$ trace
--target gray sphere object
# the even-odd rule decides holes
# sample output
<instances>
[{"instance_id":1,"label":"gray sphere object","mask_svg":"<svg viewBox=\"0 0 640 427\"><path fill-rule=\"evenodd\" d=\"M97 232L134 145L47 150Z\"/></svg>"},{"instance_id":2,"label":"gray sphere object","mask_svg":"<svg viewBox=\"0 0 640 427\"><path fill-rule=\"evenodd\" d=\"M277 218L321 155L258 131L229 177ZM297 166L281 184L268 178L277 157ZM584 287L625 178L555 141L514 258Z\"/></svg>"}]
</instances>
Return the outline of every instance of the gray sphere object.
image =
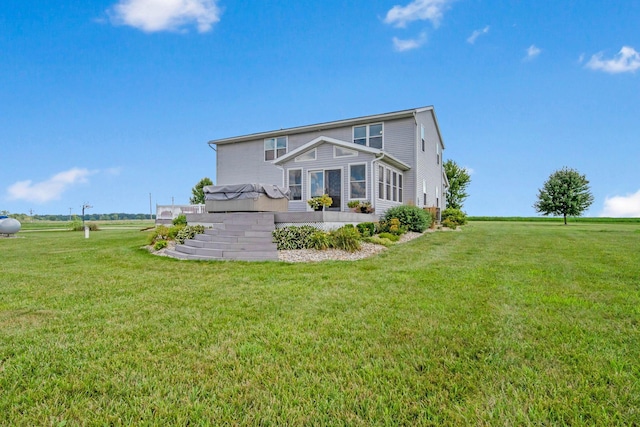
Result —
<instances>
[{"instance_id":1,"label":"gray sphere object","mask_svg":"<svg viewBox=\"0 0 640 427\"><path fill-rule=\"evenodd\" d=\"M18 220L11 218L7 218L5 219L0 219L0 234L14 234L18 232L21 228L21 224Z\"/></svg>"}]
</instances>

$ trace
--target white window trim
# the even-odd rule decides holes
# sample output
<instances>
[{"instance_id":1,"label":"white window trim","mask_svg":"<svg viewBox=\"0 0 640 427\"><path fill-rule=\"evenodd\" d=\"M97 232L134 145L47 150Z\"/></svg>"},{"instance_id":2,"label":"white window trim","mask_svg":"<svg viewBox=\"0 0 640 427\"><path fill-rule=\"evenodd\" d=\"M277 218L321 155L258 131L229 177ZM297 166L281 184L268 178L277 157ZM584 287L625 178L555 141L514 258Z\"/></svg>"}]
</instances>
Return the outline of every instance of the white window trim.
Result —
<instances>
[{"instance_id":1,"label":"white window trim","mask_svg":"<svg viewBox=\"0 0 640 427\"><path fill-rule=\"evenodd\" d=\"M339 167L325 167L308 169L306 170L307 182L306 186L307 188L307 198L309 199L313 197L311 191L311 181L310 174L316 172L322 172L323 176L323 194L326 187L327 171L340 170L341 182L341 203L340 210L342 210L342 205L344 204L345 196L344 185L345 181L345 171L343 165ZM307 205L307 211L312 211L312 209Z\"/></svg>"},{"instance_id":2,"label":"white window trim","mask_svg":"<svg viewBox=\"0 0 640 427\"><path fill-rule=\"evenodd\" d=\"M367 163L349 163L348 166L348 182L349 200L368 200L369 192L368 178L369 174ZM361 166L365 165L365 177L364 181L365 189L365 197L363 198L358 197L356 198L352 197L351 190L351 166Z\"/></svg>"},{"instance_id":3,"label":"white window trim","mask_svg":"<svg viewBox=\"0 0 640 427\"><path fill-rule=\"evenodd\" d=\"M287 184L286 188L289 189L290 187L289 177L290 178L289 172L292 171L299 170L300 172L301 184L300 182L301 198L300 200L290 200L290 202L294 203L298 203L304 201L304 191L303 193L304 185L304 172L303 168L290 168L292 169L287 169Z\"/></svg>"},{"instance_id":4,"label":"white window trim","mask_svg":"<svg viewBox=\"0 0 640 427\"><path fill-rule=\"evenodd\" d=\"M384 122L375 122L377 123L372 123L357 125L352 126L352 142L355 144L355 142L353 142L356 138L355 137L355 128L358 127L365 127L366 129L365 146L370 147L370 139L371 137L370 132L370 128L371 126L380 125L382 126L382 136L381 134L382 140L382 145L380 149L384 149L384 145L385 139L384 137L385 133L384 126Z\"/></svg>"},{"instance_id":5,"label":"white window trim","mask_svg":"<svg viewBox=\"0 0 640 427\"><path fill-rule=\"evenodd\" d=\"M286 136L281 136L269 138L265 138L263 141L263 160L266 162L272 162L278 159L277 152L277 141L280 137L285 139L285 154L289 153L288 152L288 136L284 135ZM265 154L267 150L265 145L268 140L275 140L275 145L273 150L274 152L274 158L271 160L266 160L265 158Z\"/></svg>"},{"instance_id":6,"label":"white window trim","mask_svg":"<svg viewBox=\"0 0 640 427\"><path fill-rule=\"evenodd\" d=\"M383 194L378 194L377 198L388 202L397 203L404 203L403 201L405 197L405 177L403 172L399 170L384 164L378 164L383 170L383 178L382 182L384 190ZM378 193L380 193L379 189L380 179L379 175L376 179L376 184L378 189ZM396 173L396 186L393 185L393 174ZM400 177L402 177L402 186L399 186ZM393 201L394 193L398 200ZM400 189L402 193L402 198L399 197ZM380 172L378 169L378 176ZM389 178L389 181L386 179Z\"/></svg>"}]
</instances>

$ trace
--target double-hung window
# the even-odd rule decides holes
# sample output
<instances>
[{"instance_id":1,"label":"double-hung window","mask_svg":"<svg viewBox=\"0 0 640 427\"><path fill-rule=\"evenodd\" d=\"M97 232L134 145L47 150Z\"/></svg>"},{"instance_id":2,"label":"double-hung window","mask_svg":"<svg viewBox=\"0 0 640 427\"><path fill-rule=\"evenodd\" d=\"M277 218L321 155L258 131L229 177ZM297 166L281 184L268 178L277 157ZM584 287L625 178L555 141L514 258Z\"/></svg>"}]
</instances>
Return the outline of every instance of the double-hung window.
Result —
<instances>
[{"instance_id":1,"label":"double-hung window","mask_svg":"<svg viewBox=\"0 0 640 427\"><path fill-rule=\"evenodd\" d=\"M399 202L403 202L403 177L402 173L380 165L378 169L378 198L390 201Z\"/></svg>"},{"instance_id":2,"label":"double-hung window","mask_svg":"<svg viewBox=\"0 0 640 427\"><path fill-rule=\"evenodd\" d=\"M355 126L353 129L353 142L356 144L367 146L372 148L383 149L383 126L382 122L377 124L373 124L360 126Z\"/></svg>"},{"instance_id":3,"label":"double-hung window","mask_svg":"<svg viewBox=\"0 0 640 427\"><path fill-rule=\"evenodd\" d=\"M350 192L349 199L366 199L366 164L353 164L349 166Z\"/></svg>"},{"instance_id":4,"label":"double-hung window","mask_svg":"<svg viewBox=\"0 0 640 427\"><path fill-rule=\"evenodd\" d=\"M302 200L302 169L290 169L288 172L288 182L290 193L290 200L294 201L298 201Z\"/></svg>"},{"instance_id":5,"label":"double-hung window","mask_svg":"<svg viewBox=\"0 0 640 427\"><path fill-rule=\"evenodd\" d=\"M383 199L385 198L385 171L384 167L380 165L379 167L378 165L378 198Z\"/></svg>"},{"instance_id":6,"label":"double-hung window","mask_svg":"<svg viewBox=\"0 0 640 427\"><path fill-rule=\"evenodd\" d=\"M287 136L282 137L270 138L264 140L264 161L271 161L276 159L282 156L287 153Z\"/></svg>"}]
</instances>

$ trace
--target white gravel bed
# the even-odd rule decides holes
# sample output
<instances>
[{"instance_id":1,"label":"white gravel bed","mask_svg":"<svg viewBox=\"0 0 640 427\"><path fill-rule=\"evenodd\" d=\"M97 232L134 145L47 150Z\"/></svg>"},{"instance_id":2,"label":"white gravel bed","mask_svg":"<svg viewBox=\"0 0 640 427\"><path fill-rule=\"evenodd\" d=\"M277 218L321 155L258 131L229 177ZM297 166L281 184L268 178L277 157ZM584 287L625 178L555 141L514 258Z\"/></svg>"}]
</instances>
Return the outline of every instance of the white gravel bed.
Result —
<instances>
[{"instance_id":1,"label":"white gravel bed","mask_svg":"<svg viewBox=\"0 0 640 427\"><path fill-rule=\"evenodd\" d=\"M296 262L315 262L329 260L351 261L366 258L379 253L387 249L385 246L362 242L360 251L351 252L335 249L319 250L311 249L289 250L282 250L278 251L278 256L280 261L295 263ZM405 242L421 236L423 233L409 232L401 236L399 243Z\"/></svg>"}]
</instances>

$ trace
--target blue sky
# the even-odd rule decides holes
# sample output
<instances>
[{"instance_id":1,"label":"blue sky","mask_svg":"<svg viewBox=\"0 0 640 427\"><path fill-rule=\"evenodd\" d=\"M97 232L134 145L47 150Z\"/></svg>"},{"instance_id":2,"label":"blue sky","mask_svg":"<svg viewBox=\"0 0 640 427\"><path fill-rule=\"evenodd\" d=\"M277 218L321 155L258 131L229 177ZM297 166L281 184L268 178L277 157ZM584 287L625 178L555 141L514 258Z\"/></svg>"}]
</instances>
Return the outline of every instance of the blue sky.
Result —
<instances>
[{"instance_id":1,"label":"blue sky","mask_svg":"<svg viewBox=\"0 0 640 427\"><path fill-rule=\"evenodd\" d=\"M99 0L88 2L25 0L0 4L0 212L54 214L79 213L84 202L93 206L89 213L149 213L149 204L187 204L193 187L204 176L215 179L215 152L206 145L208 140L431 105L435 107L446 148L444 156L471 170L472 181L464 208L469 215L533 216L537 191L552 172L568 165L588 177L595 200L587 216L640 216L640 1L609 2L597 1L367 0L325 0L320 2L197 0Z\"/></svg>"}]
</instances>

